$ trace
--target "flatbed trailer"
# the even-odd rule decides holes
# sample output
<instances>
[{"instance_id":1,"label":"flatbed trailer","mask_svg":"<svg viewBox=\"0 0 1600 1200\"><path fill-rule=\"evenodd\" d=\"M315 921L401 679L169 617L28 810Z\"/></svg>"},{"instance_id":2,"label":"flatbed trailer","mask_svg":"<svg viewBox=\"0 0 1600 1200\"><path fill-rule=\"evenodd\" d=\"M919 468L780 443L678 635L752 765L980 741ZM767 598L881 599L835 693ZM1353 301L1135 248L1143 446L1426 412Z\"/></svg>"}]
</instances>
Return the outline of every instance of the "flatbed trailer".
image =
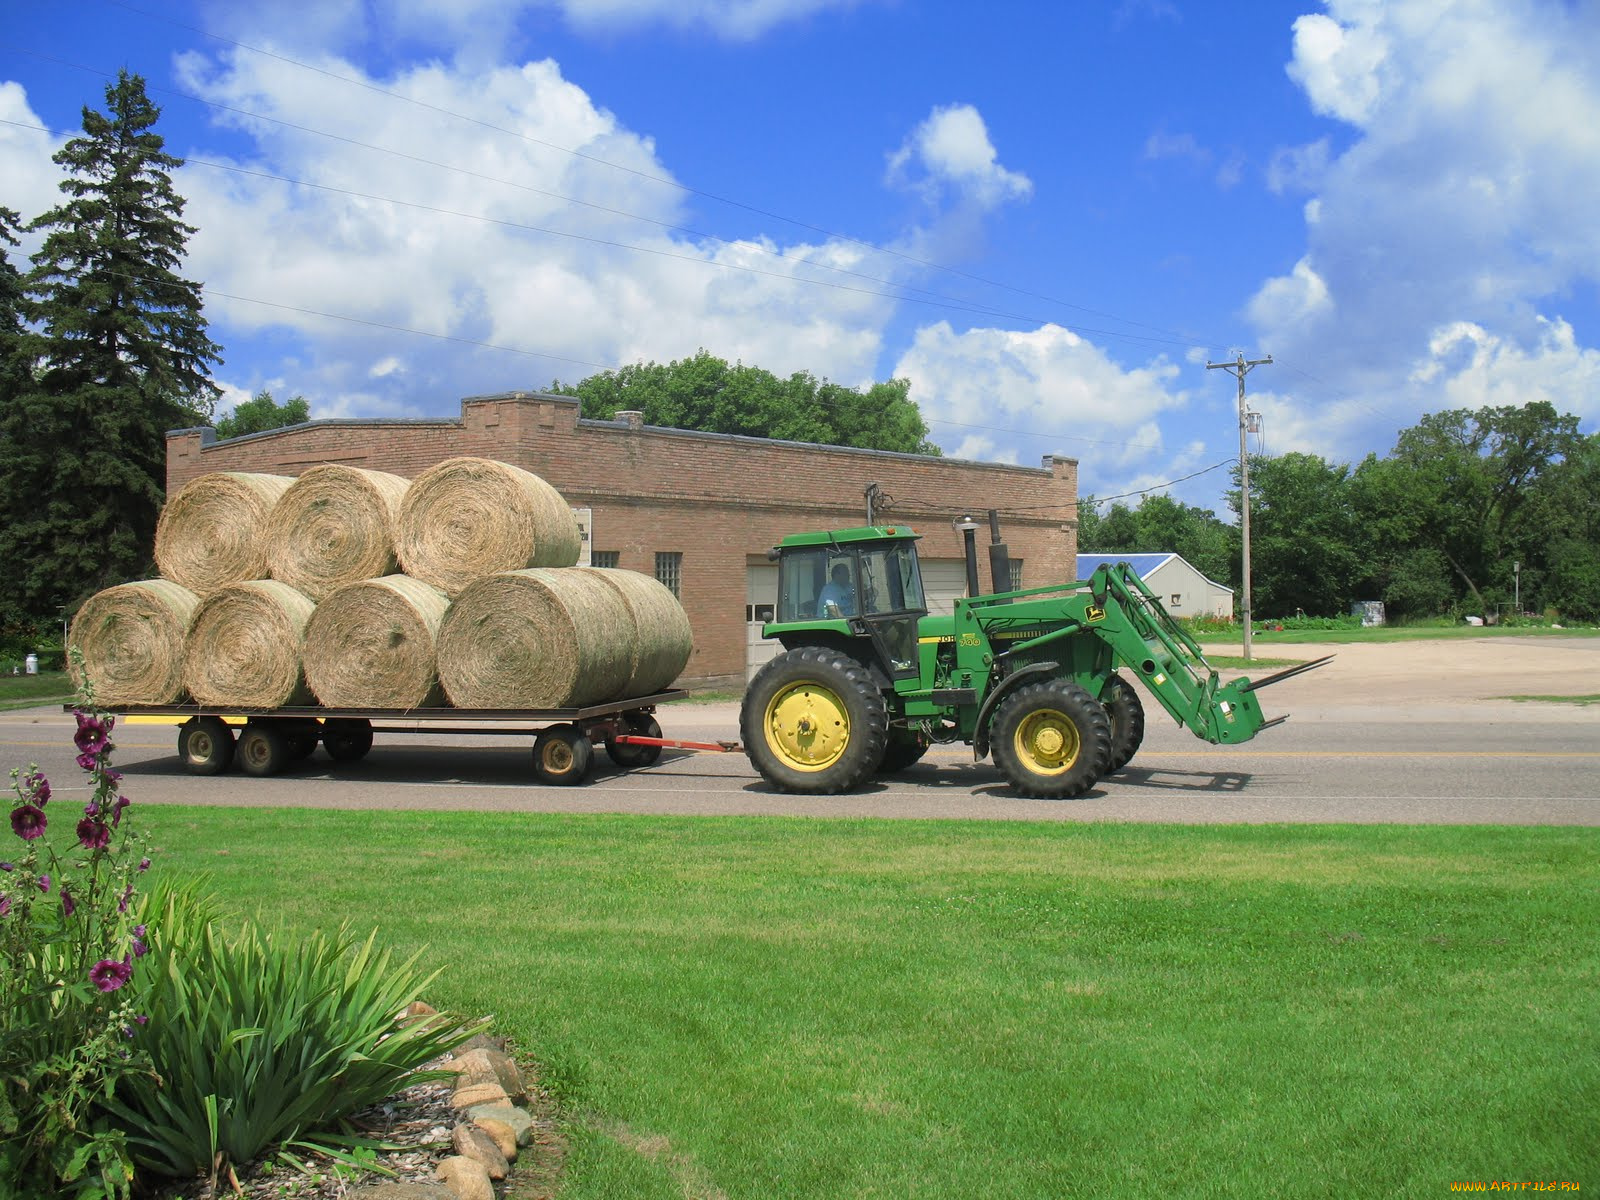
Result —
<instances>
[{"instance_id":1,"label":"flatbed trailer","mask_svg":"<svg viewBox=\"0 0 1600 1200\"><path fill-rule=\"evenodd\" d=\"M246 774L271 777L313 754L319 744L336 764L359 761L370 751L376 734L407 733L453 733L465 736L533 734L533 774L541 783L576 786L590 774L597 742L618 766L631 769L652 765L667 746L695 750L736 750L739 744L684 742L665 738L654 715L657 705L689 696L685 690L671 690L589 706L546 709L465 709L445 707L406 710L293 706L259 709L188 704L109 706L104 710L125 718L179 719L177 748L180 761L190 774L215 776L236 763Z\"/></svg>"}]
</instances>

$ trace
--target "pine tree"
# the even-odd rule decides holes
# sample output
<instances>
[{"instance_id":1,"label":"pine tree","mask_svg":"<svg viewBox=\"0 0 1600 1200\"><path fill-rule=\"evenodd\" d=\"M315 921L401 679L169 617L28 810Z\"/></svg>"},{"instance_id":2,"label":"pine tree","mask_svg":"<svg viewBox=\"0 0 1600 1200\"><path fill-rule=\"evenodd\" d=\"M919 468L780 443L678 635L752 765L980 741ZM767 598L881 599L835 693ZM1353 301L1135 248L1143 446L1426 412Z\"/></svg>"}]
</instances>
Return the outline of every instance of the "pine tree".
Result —
<instances>
[{"instance_id":1,"label":"pine tree","mask_svg":"<svg viewBox=\"0 0 1600 1200\"><path fill-rule=\"evenodd\" d=\"M169 172L182 162L163 151L164 140L152 130L160 111L146 98L143 79L124 71L106 91L108 113L83 109L83 135L67 143L53 158L69 174L60 186L70 199L31 223L47 233L25 282L24 312L33 328L22 337L32 378L0 413L0 436L10 454L0 486L0 557L12 579L13 601L38 618L57 616L100 588L149 572L165 480L167 430L205 423L219 394L208 368L219 348L207 338L198 285L176 275L192 227L181 221L185 201L174 190Z\"/></svg>"}]
</instances>

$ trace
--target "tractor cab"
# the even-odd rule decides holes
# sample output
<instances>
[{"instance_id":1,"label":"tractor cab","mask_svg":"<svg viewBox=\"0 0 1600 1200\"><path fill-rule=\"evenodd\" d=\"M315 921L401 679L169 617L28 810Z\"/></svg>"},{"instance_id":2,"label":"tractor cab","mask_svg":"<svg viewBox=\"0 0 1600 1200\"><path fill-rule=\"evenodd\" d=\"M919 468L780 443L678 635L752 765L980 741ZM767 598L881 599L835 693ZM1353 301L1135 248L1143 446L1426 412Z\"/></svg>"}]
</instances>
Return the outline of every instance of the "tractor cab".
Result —
<instances>
[{"instance_id":1,"label":"tractor cab","mask_svg":"<svg viewBox=\"0 0 1600 1200\"><path fill-rule=\"evenodd\" d=\"M803 645L826 644L858 647L853 656L878 666L891 680L917 676L918 621L927 613L915 544L919 535L905 528L877 526L790 536L769 554L779 565L778 601L775 620L766 625L762 635L779 640L787 650ZM863 642L871 646L870 656L859 653Z\"/></svg>"}]
</instances>

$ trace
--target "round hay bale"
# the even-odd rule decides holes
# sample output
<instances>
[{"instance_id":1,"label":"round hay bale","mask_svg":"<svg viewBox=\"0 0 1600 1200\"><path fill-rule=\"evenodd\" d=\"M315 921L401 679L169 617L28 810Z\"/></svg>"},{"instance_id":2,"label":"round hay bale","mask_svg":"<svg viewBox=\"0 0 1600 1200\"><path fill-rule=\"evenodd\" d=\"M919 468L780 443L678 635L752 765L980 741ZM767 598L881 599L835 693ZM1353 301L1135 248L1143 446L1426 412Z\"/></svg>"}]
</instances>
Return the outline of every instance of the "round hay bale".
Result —
<instances>
[{"instance_id":1,"label":"round hay bale","mask_svg":"<svg viewBox=\"0 0 1600 1200\"><path fill-rule=\"evenodd\" d=\"M281 495L271 514L268 551L268 574L319 602L344 585L391 574L398 569L395 545L399 510L410 481L396 475L339 464L325 464L306 471Z\"/></svg>"},{"instance_id":2,"label":"round hay bale","mask_svg":"<svg viewBox=\"0 0 1600 1200\"><path fill-rule=\"evenodd\" d=\"M186 587L202 598L231 583L264 578L267 574L268 523L273 507L294 481L293 477L243 472L214 472L194 479L166 502L158 520L154 553L161 575Z\"/></svg>"},{"instance_id":3,"label":"round hay bale","mask_svg":"<svg viewBox=\"0 0 1600 1200\"><path fill-rule=\"evenodd\" d=\"M594 578L591 572L534 568L503 573L474 582L455 600L446 615L438 639L439 677L452 704L464 708L564 708L602 702L617 697L630 675L635 622L617 591Z\"/></svg>"},{"instance_id":4,"label":"round hay bale","mask_svg":"<svg viewBox=\"0 0 1600 1200\"><path fill-rule=\"evenodd\" d=\"M325 707L409 709L440 706L445 702L437 671L436 640L450 601L441 589L403 575L396 574L345 585L317 605L307 627L303 658L308 686Z\"/></svg>"},{"instance_id":5,"label":"round hay bale","mask_svg":"<svg viewBox=\"0 0 1600 1200\"><path fill-rule=\"evenodd\" d=\"M184 658L184 683L199 704L245 708L266 708L309 703L312 699L303 679L302 652L305 630L315 606L309 598L278 580L257 580L231 584L201 601L190 624Z\"/></svg>"},{"instance_id":6,"label":"round hay bale","mask_svg":"<svg viewBox=\"0 0 1600 1200\"><path fill-rule=\"evenodd\" d=\"M618 592L633 617L637 633L630 674L618 698L647 695L667 687L677 679L687 665L693 646L692 629L687 615L677 597L654 577L631 571L616 569L583 568L583 573L590 574Z\"/></svg>"},{"instance_id":7,"label":"round hay bale","mask_svg":"<svg viewBox=\"0 0 1600 1200\"><path fill-rule=\"evenodd\" d=\"M417 475L408 489L400 509L397 551L403 572L439 587L455 598L473 581L497 573L533 567L567 567L577 563L580 547L577 519L558 492L538 476L509 464L471 456L445 460Z\"/></svg>"},{"instance_id":8,"label":"round hay bale","mask_svg":"<svg viewBox=\"0 0 1600 1200\"><path fill-rule=\"evenodd\" d=\"M185 697L183 673L185 635L200 599L190 590L169 580L157 579L119 585L94 594L78 611L71 625L67 644L81 653L81 667L69 653L69 669L75 685L82 688L86 678L98 703L107 705L180 703Z\"/></svg>"}]
</instances>

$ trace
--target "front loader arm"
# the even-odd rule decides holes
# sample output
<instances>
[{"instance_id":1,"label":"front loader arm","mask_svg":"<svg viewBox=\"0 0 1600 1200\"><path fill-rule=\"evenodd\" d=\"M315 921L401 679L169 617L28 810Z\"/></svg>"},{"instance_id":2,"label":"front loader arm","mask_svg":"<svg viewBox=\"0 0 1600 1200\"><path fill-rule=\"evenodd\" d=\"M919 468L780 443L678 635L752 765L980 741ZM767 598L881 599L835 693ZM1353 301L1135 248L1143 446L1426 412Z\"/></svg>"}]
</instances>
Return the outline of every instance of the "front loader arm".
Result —
<instances>
[{"instance_id":1,"label":"front loader arm","mask_svg":"<svg viewBox=\"0 0 1600 1200\"><path fill-rule=\"evenodd\" d=\"M1261 688L1324 664L1327 658L1299 665L1255 682L1245 677L1223 684L1205 659L1199 645L1167 611L1126 562L1098 567L1088 583L1093 604L1086 612L1086 624L1110 645L1117 659L1137 675L1168 712L1198 736L1212 743L1242 742L1288 717L1265 720L1256 694Z\"/></svg>"}]
</instances>

